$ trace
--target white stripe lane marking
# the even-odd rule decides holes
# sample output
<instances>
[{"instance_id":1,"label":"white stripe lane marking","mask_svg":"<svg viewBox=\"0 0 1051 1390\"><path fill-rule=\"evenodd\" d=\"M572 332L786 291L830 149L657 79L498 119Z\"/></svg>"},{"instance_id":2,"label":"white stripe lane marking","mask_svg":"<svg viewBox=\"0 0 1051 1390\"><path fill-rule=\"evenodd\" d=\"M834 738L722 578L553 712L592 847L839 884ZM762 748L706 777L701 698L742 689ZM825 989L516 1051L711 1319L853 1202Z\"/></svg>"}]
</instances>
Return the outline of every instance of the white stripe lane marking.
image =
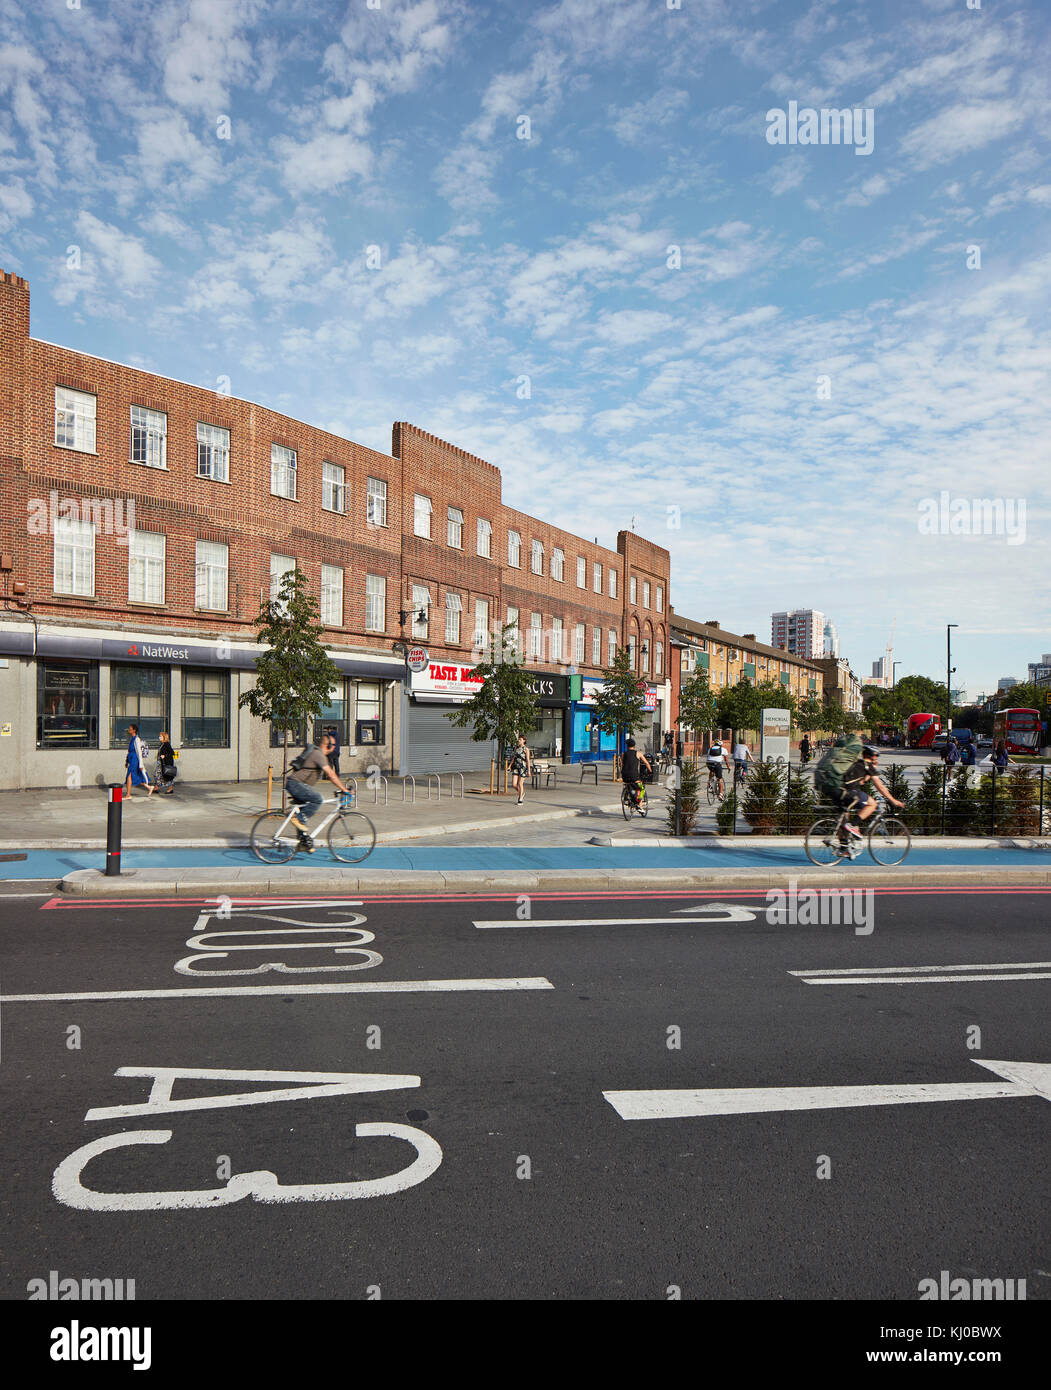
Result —
<instances>
[{"instance_id":1,"label":"white stripe lane marking","mask_svg":"<svg viewBox=\"0 0 1051 1390\"><path fill-rule=\"evenodd\" d=\"M370 981L251 987L242 986L87 992L48 994L25 994L0 997L0 1003L43 1002L64 1002L213 997L240 997L301 995L481 991L542 990L555 988L546 977L509 977L505 978L454 979L407 981Z\"/></svg>"},{"instance_id":2,"label":"white stripe lane marking","mask_svg":"<svg viewBox=\"0 0 1051 1390\"><path fill-rule=\"evenodd\" d=\"M590 919L572 919L476 920L472 924L479 929L567 927L584 926L612 927L633 925L672 924L681 926L695 924L720 924L728 922L756 921L756 913L749 909L735 905L719 905L711 915L688 917L679 916L665 917L612 918Z\"/></svg>"},{"instance_id":3,"label":"white stripe lane marking","mask_svg":"<svg viewBox=\"0 0 1051 1390\"><path fill-rule=\"evenodd\" d=\"M830 1086L676 1090L647 1090L603 1091L603 1096L624 1120L675 1118L954 1101L1029 1096L1040 1096L1051 1101L1051 1064L970 1060L1006 1078L1001 1082L979 1082L859 1086Z\"/></svg>"},{"instance_id":4,"label":"white stripe lane marking","mask_svg":"<svg viewBox=\"0 0 1051 1390\"><path fill-rule=\"evenodd\" d=\"M900 974L916 975L931 972L958 971L983 971L1025 969L1051 969L1051 961L1047 962L1004 962L977 964L959 964L940 966L861 967L857 968L801 970L787 972L793 975L816 977L821 976Z\"/></svg>"},{"instance_id":5,"label":"white stripe lane marking","mask_svg":"<svg viewBox=\"0 0 1051 1390\"><path fill-rule=\"evenodd\" d=\"M963 983L1051 978L1051 971L1039 972L1027 972L1017 971L1009 973L997 973L954 975L933 974L910 976L855 976L832 978L816 978L800 975L802 982L811 985L898 985L944 983L952 982Z\"/></svg>"}]
</instances>

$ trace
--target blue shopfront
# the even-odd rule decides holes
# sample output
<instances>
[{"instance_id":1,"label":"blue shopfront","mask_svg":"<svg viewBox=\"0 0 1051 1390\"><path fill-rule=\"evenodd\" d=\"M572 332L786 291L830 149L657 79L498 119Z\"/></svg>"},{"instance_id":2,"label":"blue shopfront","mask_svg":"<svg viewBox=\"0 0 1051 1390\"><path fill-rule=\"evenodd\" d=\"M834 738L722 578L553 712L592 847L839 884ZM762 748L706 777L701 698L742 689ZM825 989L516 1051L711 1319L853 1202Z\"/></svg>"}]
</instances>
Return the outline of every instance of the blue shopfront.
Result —
<instances>
[{"instance_id":1,"label":"blue shopfront","mask_svg":"<svg viewBox=\"0 0 1051 1390\"><path fill-rule=\"evenodd\" d=\"M570 762L593 761L613 761L616 745L616 734L603 732L600 727L595 700L597 693L602 687L602 681L577 675L570 678L571 707L571 733Z\"/></svg>"}]
</instances>

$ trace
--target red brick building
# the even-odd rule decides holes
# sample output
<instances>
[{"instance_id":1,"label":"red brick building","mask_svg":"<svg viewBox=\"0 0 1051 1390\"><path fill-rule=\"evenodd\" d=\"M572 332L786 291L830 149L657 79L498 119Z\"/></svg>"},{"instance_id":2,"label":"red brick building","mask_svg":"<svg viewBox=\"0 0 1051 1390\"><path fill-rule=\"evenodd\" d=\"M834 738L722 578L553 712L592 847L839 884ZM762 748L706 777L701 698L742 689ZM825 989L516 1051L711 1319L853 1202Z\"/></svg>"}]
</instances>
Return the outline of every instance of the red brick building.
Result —
<instances>
[{"instance_id":1,"label":"red brick building","mask_svg":"<svg viewBox=\"0 0 1051 1390\"><path fill-rule=\"evenodd\" d=\"M609 755L588 714L595 685L615 646L628 645L650 692L655 726L668 727L668 551L623 531L616 552L504 505L498 468L405 422L394 424L390 456L309 426L259 405L30 338L29 286L17 276L0 271L0 786L53 786L120 776L128 721L138 722L153 748L160 728L170 729L183 776L230 779L263 776L280 736L238 710L238 697L254 680L253 620L285 570L297 565L320 602L326 643L342 677L318 720L339 730L345 750L343 768L418 771L488 767L489 751L443 717L471 688L462 678L501 623L516 621L525 664L536 673L543 712L529 740L539 752L566 759ZM391 645L402 637L428 648L430 667L406 684L404 664Z\"/></svg>"}]
</instances>

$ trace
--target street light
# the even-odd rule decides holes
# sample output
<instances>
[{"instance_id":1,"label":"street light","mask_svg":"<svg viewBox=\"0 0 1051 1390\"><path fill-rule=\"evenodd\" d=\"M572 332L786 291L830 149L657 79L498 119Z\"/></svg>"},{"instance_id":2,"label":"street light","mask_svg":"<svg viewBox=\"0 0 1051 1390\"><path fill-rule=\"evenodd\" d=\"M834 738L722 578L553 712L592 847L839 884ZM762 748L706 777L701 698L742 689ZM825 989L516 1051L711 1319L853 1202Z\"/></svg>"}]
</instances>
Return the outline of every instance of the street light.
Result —
<instances>
[{"instance_id":1,"label":"street light","mask_svg":"<svg viewBox=\"0 0 1051 1390\"><path fill-rule=\"evenodd\" d=\"M951 665L951 629L956 628L960 624L950 623L947 626L947 682L946 729L947 733L951 726L951 676L953 669Z\"/></svg>"}]
</instances>

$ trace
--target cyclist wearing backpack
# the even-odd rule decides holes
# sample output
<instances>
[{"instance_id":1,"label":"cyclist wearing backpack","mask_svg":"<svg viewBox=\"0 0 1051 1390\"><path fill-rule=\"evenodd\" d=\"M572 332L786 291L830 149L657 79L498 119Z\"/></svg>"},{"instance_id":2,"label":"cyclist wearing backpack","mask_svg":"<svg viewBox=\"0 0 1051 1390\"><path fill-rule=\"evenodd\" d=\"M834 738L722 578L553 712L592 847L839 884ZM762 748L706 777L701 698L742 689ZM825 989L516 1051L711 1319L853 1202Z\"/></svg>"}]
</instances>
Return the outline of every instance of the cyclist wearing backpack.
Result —
<instances>
[{"instance_id":1,"label":"cyclist wearing backpack","mask_svg":"<svg viewBox=\"0 0 1051 1390\"><path fill-rule=\"evenodd\" d=\"M293 761L285 783L286 790L299 809L290 821L299 834L300 841L311 854L315 847L309 835L307 823L321 805L323 798L316 786L322 777L327 777L347 796L351 795L350 789L344 784L329 762L329 755L334 751L335 741L331 735L322 735L319 748L309 743Z\"/></svg>"},{"instance_id":2,"label":"cyclist wearing backpack","mask_svg":"<svg viewBox=\"0 0 1051 1390\"><path fill-rule=\"evenodd\" d=\"M895 807L902 808L904 803L895 799L878 775L878 751L870 745L865 745L861 754L843 775L841 804L844 809L854 810L861 821L868 819L876 809L875 799L867 791L869 784L881 795ZM844 828L847 833L857 839L861 839L861 831L848 821Z\"/></svg>"}]
</instances>

